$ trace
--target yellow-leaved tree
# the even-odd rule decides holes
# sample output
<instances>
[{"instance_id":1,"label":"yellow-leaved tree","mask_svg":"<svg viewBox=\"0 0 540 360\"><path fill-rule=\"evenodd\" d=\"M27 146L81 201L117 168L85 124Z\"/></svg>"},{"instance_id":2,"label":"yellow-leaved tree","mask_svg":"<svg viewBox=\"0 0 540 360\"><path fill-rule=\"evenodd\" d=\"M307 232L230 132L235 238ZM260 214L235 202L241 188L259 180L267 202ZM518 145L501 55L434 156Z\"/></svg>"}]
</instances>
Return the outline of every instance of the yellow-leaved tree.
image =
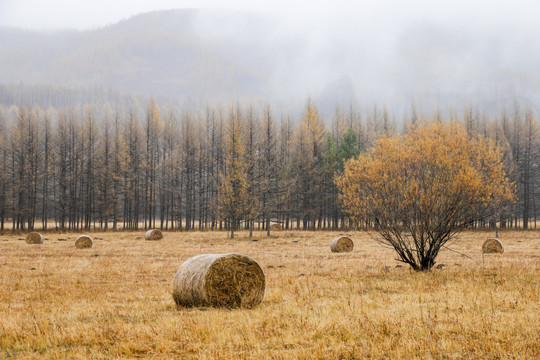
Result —
<instances>
[{"instance_id":1,"label":"yellow-leaved tree","mask_svg":"<svg viewBox=\"0 0 540 360\"><path fill-rule=\"evenodd\" d=\"M403 135L380 138L369 152L347 162L343 174L335 178L339 191L339 199L344 210L352 219L372 223L380 236L376 240L385 245L392 247L398 254L398 260L408 264L417 271L429 270L434 264L439 251L457 234L475 222L495 215L504 207L514 201L513 186L507 179L502 162L502 154L492 141L482 137L470 138L463 126L453 123L447 124L438 122L411 128Z\"/></svg>"},{"instance_id":2,"label":"yellow-leaved tree","mask_svg":"<svg viewBox=\"0 0 540 360\"><path fill-rule=\"evenodd\" d=\"M234 238L234 231L238 228L241 221L252 219L255 207L255 199L251 191L248 180L247 171L247 162L245 156L245 140L242 135L241 129L242 123L239 108L235 108L230 111L226 138L225 171L220 174L221 184L219 188L218 199L218 216L229 223L231 234L231 238Z\"/></svg>"}]
</instances>

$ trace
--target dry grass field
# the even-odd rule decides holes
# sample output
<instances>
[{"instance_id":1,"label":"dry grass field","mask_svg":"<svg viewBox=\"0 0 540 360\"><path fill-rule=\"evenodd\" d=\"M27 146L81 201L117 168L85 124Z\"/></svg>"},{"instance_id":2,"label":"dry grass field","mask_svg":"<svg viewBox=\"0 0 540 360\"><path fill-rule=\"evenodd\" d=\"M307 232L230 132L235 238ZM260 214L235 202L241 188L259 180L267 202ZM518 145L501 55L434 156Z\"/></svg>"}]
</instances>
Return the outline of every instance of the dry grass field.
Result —
<instances>
[{"instance_id":1,"label":"dry grass field","mask_svg":"<svg viewBox=\"0 0 540 360\"><path fill-rule=\"evenodd\" d=\"M162 241L144 241L144 232L93 233L94 248L76 250L74 243L77 234L46 233L44 245L27 245L23 235L0 235L0 359L121 359L125 358L188 359L362 359L366 358L419 359L540 359L540 231L502 232L499 237L505 245L504 255L481 255L481 245L491 234L480 232L463 234L451 247L471 257L445 250L437 260L445 267L418 274L394 260L393 252L378 245L365 233L350 233L355 245L352 253L331 253L330 241L340 233L280 231L269 238L257 231L251 240L244 231L233 241L222 232L166 233ZM262 304L251 311L207 308L177 309L172 298L172 283L175 272L186 259L198 253L243 253L257 260L266 273L267 291Z\"/></svg>"}]
</instances>

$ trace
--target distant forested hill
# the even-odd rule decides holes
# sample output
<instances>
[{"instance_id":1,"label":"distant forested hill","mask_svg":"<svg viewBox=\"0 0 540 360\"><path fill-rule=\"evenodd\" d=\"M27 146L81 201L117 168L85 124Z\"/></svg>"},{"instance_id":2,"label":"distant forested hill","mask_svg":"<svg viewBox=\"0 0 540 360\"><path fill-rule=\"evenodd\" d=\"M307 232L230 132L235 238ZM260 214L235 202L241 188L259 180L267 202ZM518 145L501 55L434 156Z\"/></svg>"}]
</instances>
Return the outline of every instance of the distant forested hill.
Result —
<instances>
[{"instance_id":1,"label":"distant forested hill","mask_svg":"<svg viewBox=\"0 0 540 360\"><path fill-rule=\"evenodd\" d=\"M256 48L265 28L264 21L258 21L254 14L201 12L196 10L172 10L139 15L106 28L82 32L64 32L44 34L8 28L0 28L0 83L49 84L89 88L94 87L111 87L127 93L160 94L177 97L182 96L201 97L270 96L272 91L270 62L262 64L265 60L263 45ZM251 39L260 38L258 41L235 41L236 34L242 34Z\"/></svg>"}]
</instances>

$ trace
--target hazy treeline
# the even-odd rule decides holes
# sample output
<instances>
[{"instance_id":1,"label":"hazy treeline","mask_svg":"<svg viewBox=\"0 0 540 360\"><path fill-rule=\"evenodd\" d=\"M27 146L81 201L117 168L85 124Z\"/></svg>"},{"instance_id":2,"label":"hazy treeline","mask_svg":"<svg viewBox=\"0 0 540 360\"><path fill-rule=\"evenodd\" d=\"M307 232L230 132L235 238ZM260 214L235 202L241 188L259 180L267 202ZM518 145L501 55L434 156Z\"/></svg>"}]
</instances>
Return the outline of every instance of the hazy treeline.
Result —
<instances>
[{"instance_id":1,"label":"hazy treeline","mask_svg":"<svg viewBox=\"0 0 540 360\"><path fill-rule=\"evenodd\" d=\"M0 83L0 105L9 106L13 104L33 104L45 109L52 107L56 109L64 107L86 105L90 105L98 108L102 107L105 102L115 103L115 107L126 108L134 103L146 101L147 97L140 95L126 94L110 88L96 87L85 88L64 86L60 85L26 85L22 82L18 83ZM157 98L160 101L171 103L170 99Z\"/></svg>"},{"instance_id":2,"label":"hazy treeline","mask_svg":"<svg viewBox=\"0 0 540 360\"><path fill-rule=\"evenodd\" d=\"M343 169L344 162L369 148L378 137L404 131L414 122L443 121L442 114L419 114L413 106L405 119L397 119L384 108L374 106L370 111L360 111L353 106L337 106L332 116L324 121L318 116L316 104L308 100L301 118L274 114L270 106L207 106L201 110L184 110L162 107L152 98L146 104L121 107L114 104L52 107L26 106L0 106L0 229L16 231L44 227L61 230L162 228L170 230L221 229L228 226L218 210L221 182L228 172L227 154L229 141L241 141L252 210L241 223L264 229L271 222L279 222L286 228L338 228L349 226L336 201L337 190L333 182L334 175ZM495 140L504 151L505 166L511 180L515 182L518 200L513 208L501 214L500 225L504 227L536 227L540 202L540 130L532 111L517 106L491 119L472 107L443 119L462 122L471 136L482 134Z\"/></svg>"}]
</instances>

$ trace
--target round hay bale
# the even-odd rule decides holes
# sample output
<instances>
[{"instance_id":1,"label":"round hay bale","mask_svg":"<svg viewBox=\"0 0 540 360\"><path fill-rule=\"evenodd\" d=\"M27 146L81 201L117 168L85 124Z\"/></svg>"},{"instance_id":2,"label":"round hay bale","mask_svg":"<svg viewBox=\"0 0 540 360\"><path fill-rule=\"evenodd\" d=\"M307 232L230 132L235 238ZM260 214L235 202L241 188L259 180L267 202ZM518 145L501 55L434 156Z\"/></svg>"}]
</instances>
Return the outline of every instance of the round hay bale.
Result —
<instances>
[{"instance_id":1,"label":"round hay bale","mask_svg":"<svg viewBox=\"0 0 540 360\"><path fill-rule=\"evenodd\" d=\"M261 303L264 297L266 284L264 272L257 262L251 258L243 255L231 253L233 254L203 254L188 259L180 266L174 278L173 295L174 300L178 306L190 307L195 306L205 306L235 308L241 307L246 308L251 308Z\"/></svg>"},{"instance_id":2,"label":"round hay bale","mask_svg":"<svg viewBox=\"0 0 540 360\"><path fill-rule=\"evenodd\" d=\"M75 244L76 248L83 249L88 248L92 248L93 246L93 240L90 236L86 235L81 235L76 239Z\"/></svg>"},{"instance_id":3,"label":"round hay bale","mask_svg":"<svg viewBox=\"0 0 540 360\"><path fill-rule=\"evenodd\" d=\"M482 246L482 252L485 254L489 254L496 253L501 254L504 252L504 248L502 243L499 239L495 238L492 238L485 241Z\"/></svg>"},{"instance_id":4,"label":"round hay bale","mask_svg":"<svg viewBox=\"0 0 540 360\"><path fill-rule=\"evenodd\" d=\"M275 223L277 224L272 224L271 226L271 230L276 231L280 231L282 230L282 226L283 225L279 224Z\"/></svg>"},{"instance_id":5,"label":"round hay bale","mask_svg":"<svg viewBox=\"0 0 540 360\"><path fill-rule=\"evenodd\" d=\"M151 229L153 230L148 230L145 235L145 240L160 240L163 238L163 234L160 230L156 229Z\"/></svg>"},{"instance_id":6,"label":"round hay bale","mask_svg":"<svg viewBox=\"0 0 540 360\"><path fill-rule=\"evenodd\" d=\"M44 239L42 235L40 233L36 232L30 232L26 237L26 243L31 244L42 244L44 243Z\"/></svg>"},{"instance_id":7,"label":"round hay bale","mask_svg":"<svg viewBox=\"0 0 540 360\"><path fill-rule=\"evenodd\" d=\"M330 247L332 252L351 252L353 249L354 245L352 240L348 237L344 236L340 236L340 237L335 238L331 243Z\"/></svg>"}]
</instances>

